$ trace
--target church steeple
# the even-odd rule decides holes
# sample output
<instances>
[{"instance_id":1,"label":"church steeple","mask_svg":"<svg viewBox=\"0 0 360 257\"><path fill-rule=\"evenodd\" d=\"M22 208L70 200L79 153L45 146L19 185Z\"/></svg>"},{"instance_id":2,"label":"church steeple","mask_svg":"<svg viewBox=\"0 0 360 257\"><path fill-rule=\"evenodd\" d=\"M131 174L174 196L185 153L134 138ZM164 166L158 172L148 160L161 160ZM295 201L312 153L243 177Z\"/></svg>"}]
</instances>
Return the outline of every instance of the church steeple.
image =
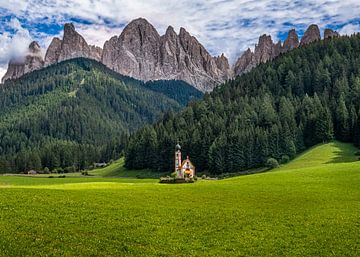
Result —
<instances>
[{"instance_id":1,"label":"church steeple","mask_svg":"<svg viewBox=\"0 0 360 257\"><path fill-rule=\"evenodd\" d=\"M175 146L175 168L174 166L175 172L177 177L182 177L181 166L182 162L181 157L181 147L179 143Z\"/></svg>"}]
</instances>

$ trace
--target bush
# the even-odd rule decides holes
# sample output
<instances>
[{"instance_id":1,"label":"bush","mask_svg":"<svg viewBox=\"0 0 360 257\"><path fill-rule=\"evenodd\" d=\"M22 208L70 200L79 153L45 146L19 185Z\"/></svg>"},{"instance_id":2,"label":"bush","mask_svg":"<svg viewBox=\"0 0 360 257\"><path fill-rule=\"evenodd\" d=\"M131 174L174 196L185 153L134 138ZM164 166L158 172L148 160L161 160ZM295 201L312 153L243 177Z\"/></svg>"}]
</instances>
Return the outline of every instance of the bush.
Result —
<instances>
[{"instance_id":1,"label":"bush","mask_svg":"<svg viewBox=\"0 0 360 257\"><path fill-rule=\"evenodd\" d=\"M204 173L201 177L202 179L206 179L207 177Z\"/></svg>"},{"instance_id":2,"label":"bush","mask_svg":"<svg viewBox=\"0 0 360 257\"><path fill-rule=\"evenodd\" d=\"M44 170L44 174L50 174L50 171L48 167L45 167Z\"/></svg>"},{"instance_id":3,"label":"bush","mask_svg":"<svg viewBox=\"0 0 360 257\"><path fill-rule=\"evenodd\" d=\"M290 160L290 159L288 155L283 155L281 158L281 164L285 164L289 162Z\"/></svg>"},{"instance_id":4,"label":"bush","mask_svg":"<svg viewBox=\"0 0 360 257\"><path fill-rule=\"evenodd\" d=\"M64 171L60 166L59 168L55 169L55 173L61 173L59 174L64 173Z\"/></svg>"},{"instance_id":5,"label":"bush","mask_svg":"<svg viewBox=\"0 0 360 257\"><path fill-rule=\"evenodd\" d=\"M82 171L81 174L85 176L88 176L89 175L88 171Z\"/></svg>"},{"instance_id":6,"label":"bush","mask_svg":"<svg viewBox=\"0 0 360 257\"><path fill-rule=\"evenodd\" d=\"M273 158L269 158L266 162L266 167L267 167L271 169L273 169L279 167L279 164L277 160Z\"/></svg>"},{"instance_id":7,"label":"bush","mask_svg":"<svg viewBox=\"0 0 360 257\"><path fill-rule=\"evenodd\" d=\"M355 153L356 156L360 156L360 151L358 151L356 152Z\"/></svg>"},{"instance_id":8,"label":"bush","mask_svg":"<svg viewBox=\"0 0 360 257\"><path fill-rule=\"evenodd\" d=\"M64 172L67 173L71 173L76 172L76 170L75 166L71 166L64 168Z\"/></svg>"}]
</instances>

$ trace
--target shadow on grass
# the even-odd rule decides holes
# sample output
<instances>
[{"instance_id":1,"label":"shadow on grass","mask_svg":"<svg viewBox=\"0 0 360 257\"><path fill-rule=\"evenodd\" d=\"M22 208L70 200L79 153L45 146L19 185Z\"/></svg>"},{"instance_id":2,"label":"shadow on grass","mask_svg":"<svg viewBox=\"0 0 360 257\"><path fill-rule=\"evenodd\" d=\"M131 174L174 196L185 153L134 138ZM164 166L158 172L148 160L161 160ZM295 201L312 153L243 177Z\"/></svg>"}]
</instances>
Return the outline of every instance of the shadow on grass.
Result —
<instances>
[{"instance_id":1,"label":"shadow on grass","mask_svg":"<svg viewBox=\"0 0 360 257\"><path fill-rule=\"evenodd\" d=\"M352 145L340 143L341 144L337 144L337 150L333 152L335 156L330 161L326 162L326 164L335 163L346 163L359 161L359 156L355 153L359 152L359 149L358 149Z\"/></svg>"}]
</instances>

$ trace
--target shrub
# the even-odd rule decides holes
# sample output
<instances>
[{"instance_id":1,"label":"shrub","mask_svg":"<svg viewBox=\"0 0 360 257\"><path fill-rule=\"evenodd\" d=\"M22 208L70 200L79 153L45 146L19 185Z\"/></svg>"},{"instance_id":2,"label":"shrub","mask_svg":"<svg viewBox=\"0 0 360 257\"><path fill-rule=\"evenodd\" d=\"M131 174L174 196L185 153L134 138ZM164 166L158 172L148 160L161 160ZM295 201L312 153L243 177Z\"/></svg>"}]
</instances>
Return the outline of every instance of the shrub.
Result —
<instances>
[{"instance_id":1,"label":"shrub","mask_svg":"<svg viewBox=\"0 0 360 257\"><path fill-rule=\"evenodd\" d=\"M50 171L48 167L45 167L44 170L44 174L50 174Z\"/></svg>"},{"instance_id":2,"label":"shrub","mask_svg":"<svg viewBox=\"0 0 360 257\"><path fill-rule=\"evenodd\" d=\"M202 179L206 179L207 177L204 173L201 177Z\"/></svg>"},{"instance_id":3,"label":"shrub","mask_svg":"<svg viewBox=\"0 0 360 257\"><path fill-rule=\"evenodd\" d=\"M70 167L66 167L64 170L65 173L72 173L76 171L76 170L75 166L68 166Z\"/></svg>"},{"instance_id":4,"label":"shrub","mask_svg":"<svg viewBox=\"0 0 360 257\"><path fill-rule=\"evenodd\" d=\"M277 160L273 158L269 158L266 162L266 167L270 168L271 169L277 168L279 165L278 161Z\"/></svg>"},{"instance_id":5,"label":"shrub","mask_svg":"<svg viewBox=\"0 0 360 257\"><path fill-rule=\"evenodd\" d=\"M281 158L281 164L285 164L289 162L290 159L288 155L283 155Z\"/></svg>"}]
</instances>

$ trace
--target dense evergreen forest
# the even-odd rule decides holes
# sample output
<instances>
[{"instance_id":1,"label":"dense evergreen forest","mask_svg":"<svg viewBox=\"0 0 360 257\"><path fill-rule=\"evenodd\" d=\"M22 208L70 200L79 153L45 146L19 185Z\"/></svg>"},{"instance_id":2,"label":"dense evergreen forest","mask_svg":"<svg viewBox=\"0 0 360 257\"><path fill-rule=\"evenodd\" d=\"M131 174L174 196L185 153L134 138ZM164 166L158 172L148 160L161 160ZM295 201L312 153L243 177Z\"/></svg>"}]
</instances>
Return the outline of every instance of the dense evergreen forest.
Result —
<instances>
[{"instance_id":1,"label":"dense evergreen forest","mask_svg":"<svg viewBox=\"0 0 360 257\"><path fill-rule=\"evenodd\" d=\"M46 168L46 170L71 171L85 168L96 162L108 161L119 157L126 143L129 133L148 123L152 123L159 119L163 112L169 111L178 111L185 106L190 100L200 98L202 93L184 82L180 81L155 81L146 83L120 75L110 70L100 63L86 59L80 58L63 62L28 74L19 79L7 82L0 86L0 172L25 172L31 169L40 170Z\"/></svg>"},{"instance_id":2,"label":"dense evergreen forest","mask_svg":"<svg viewBox=\"0 0 360 257\"><path fill-rule=\"evenodd\" d=\"M335 139L360 145L360 34L349 37L344 37L325 40L298 48L277 58L273 61L260 65L249 72L216 88L213 92L204 96L204 100L192 103L178 115L170 112L159 122L154 125L144 127L131 136L126 152L126 167L133 169L149 168L164 171L173 171L174 146L178 142L182 145L183 155L189 155L199 172L208 171L214 174L239 171L263 166L271 158L283 163L313 145Z\"/></svg>"}]
</instances>

